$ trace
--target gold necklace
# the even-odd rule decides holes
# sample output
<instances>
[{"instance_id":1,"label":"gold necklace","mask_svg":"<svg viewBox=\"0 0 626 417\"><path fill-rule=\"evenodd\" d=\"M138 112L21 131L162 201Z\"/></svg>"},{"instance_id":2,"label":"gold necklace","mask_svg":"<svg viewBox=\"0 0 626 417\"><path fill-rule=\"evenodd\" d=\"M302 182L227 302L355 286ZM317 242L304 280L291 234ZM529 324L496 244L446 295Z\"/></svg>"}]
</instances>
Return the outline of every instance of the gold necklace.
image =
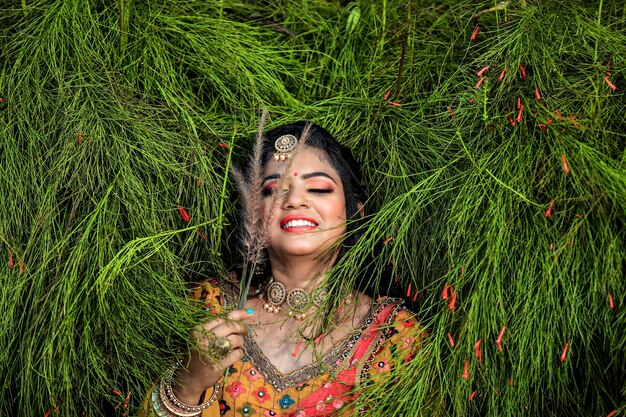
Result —
<instances>
[{"instance_id":1,"label":"gold necklace","mask_svg":"<svg viewBox=\"0 0 626 417\"><path fill-rule=\"evenodd\" d=\"M267 300L263 305L263 309L273 314L278 314L282 309L285 301L290 310L288 315L297 320L302 320L307 317L309 309L313 306L320 307L328 293L324 287L319 287L313 290L310 294L302 288L297 288L287 291L286 286L272 277L264 289L258 294L258 298L262 300L267 296Z\"/></svg>"}]
</instances>

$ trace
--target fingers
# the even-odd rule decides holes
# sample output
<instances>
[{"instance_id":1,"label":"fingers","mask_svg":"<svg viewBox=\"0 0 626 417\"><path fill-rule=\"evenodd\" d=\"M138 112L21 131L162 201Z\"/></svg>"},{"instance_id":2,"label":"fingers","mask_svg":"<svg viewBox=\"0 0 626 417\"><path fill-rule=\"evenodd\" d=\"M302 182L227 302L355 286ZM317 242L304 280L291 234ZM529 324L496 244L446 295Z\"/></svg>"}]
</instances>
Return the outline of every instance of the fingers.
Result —
<instances>
[{"instance_id":1,"label":"fingers","mask_svg":"<svg viewBox=\"0 0 626 417\"><path fill-rule=\"evenodd\" d=\"M228 314L227 318L218 318L207 322L202 325L202 328L207 331L212 331L218 336L225 336L231 333L243 333L245 330L245 326L239 321L252 317L254 310L250 309L242 310L234 310Z\"/></svg>"}]
</instances>

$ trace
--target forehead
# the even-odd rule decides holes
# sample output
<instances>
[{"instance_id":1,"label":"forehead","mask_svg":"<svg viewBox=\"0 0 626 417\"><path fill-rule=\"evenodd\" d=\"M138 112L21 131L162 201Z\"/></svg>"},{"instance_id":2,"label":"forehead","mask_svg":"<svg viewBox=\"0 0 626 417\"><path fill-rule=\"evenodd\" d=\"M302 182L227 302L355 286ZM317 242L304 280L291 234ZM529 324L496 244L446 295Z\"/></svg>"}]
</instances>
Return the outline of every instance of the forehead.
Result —
<instances>
[{"instance_id":1,"label":"forehead","mask_svg":"<svg viewBox=\"0 0 626 417\"><path fill-rule=\"evenodd\" d=\"M291 173L300 173L305 174L309 172L323 172L329 174L337 181L341 180L338 174L331 165L326 153L320 149L304 146L290 160L284 161L276 161L272 158L266 165L264 169L264 175L283 174L288 167Z\"/></svg>"}]
</instances>

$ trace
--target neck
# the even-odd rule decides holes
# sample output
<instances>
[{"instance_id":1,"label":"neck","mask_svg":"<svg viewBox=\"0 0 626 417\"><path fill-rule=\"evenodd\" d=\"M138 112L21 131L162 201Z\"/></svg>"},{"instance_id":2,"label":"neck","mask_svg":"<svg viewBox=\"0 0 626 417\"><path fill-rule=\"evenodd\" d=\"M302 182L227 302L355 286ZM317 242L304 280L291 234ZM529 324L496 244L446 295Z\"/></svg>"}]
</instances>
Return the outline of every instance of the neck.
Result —
<instances>
[{"instance_id":1,"label":"neck","mask_svg":"<svg viewBox=\"0 0 626 417\"><path fill-rule=\"evenodd\" d=\"M284 284L288 290L296 288L301 288L311 290L321 283L328 269L326 265L318 260L302 259L297 259L287 262L282 259L277 259L270 256L270 260L272 267L272 275L274 279Z\"/></svg>"}]
</instances>

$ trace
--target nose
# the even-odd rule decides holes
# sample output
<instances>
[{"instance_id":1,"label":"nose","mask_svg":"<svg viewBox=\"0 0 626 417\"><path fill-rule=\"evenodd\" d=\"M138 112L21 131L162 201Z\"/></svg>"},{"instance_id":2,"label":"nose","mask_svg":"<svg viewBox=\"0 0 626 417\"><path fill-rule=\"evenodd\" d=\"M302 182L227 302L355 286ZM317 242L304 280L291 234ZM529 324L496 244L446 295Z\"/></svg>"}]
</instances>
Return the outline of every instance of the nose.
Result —
<instances>
[{"instance_id":1,"label":"nose","mask_svg":"<svg viewBox=\"0 0 626 417\"><path fill-rule=\"evenodd\" d=\"M292 184L289 184L284 191L282 197L283 200L281 205L283 209L289 209L305 207L309 207L309 203L305 187Z\"/></svg>"}]
</instances>

